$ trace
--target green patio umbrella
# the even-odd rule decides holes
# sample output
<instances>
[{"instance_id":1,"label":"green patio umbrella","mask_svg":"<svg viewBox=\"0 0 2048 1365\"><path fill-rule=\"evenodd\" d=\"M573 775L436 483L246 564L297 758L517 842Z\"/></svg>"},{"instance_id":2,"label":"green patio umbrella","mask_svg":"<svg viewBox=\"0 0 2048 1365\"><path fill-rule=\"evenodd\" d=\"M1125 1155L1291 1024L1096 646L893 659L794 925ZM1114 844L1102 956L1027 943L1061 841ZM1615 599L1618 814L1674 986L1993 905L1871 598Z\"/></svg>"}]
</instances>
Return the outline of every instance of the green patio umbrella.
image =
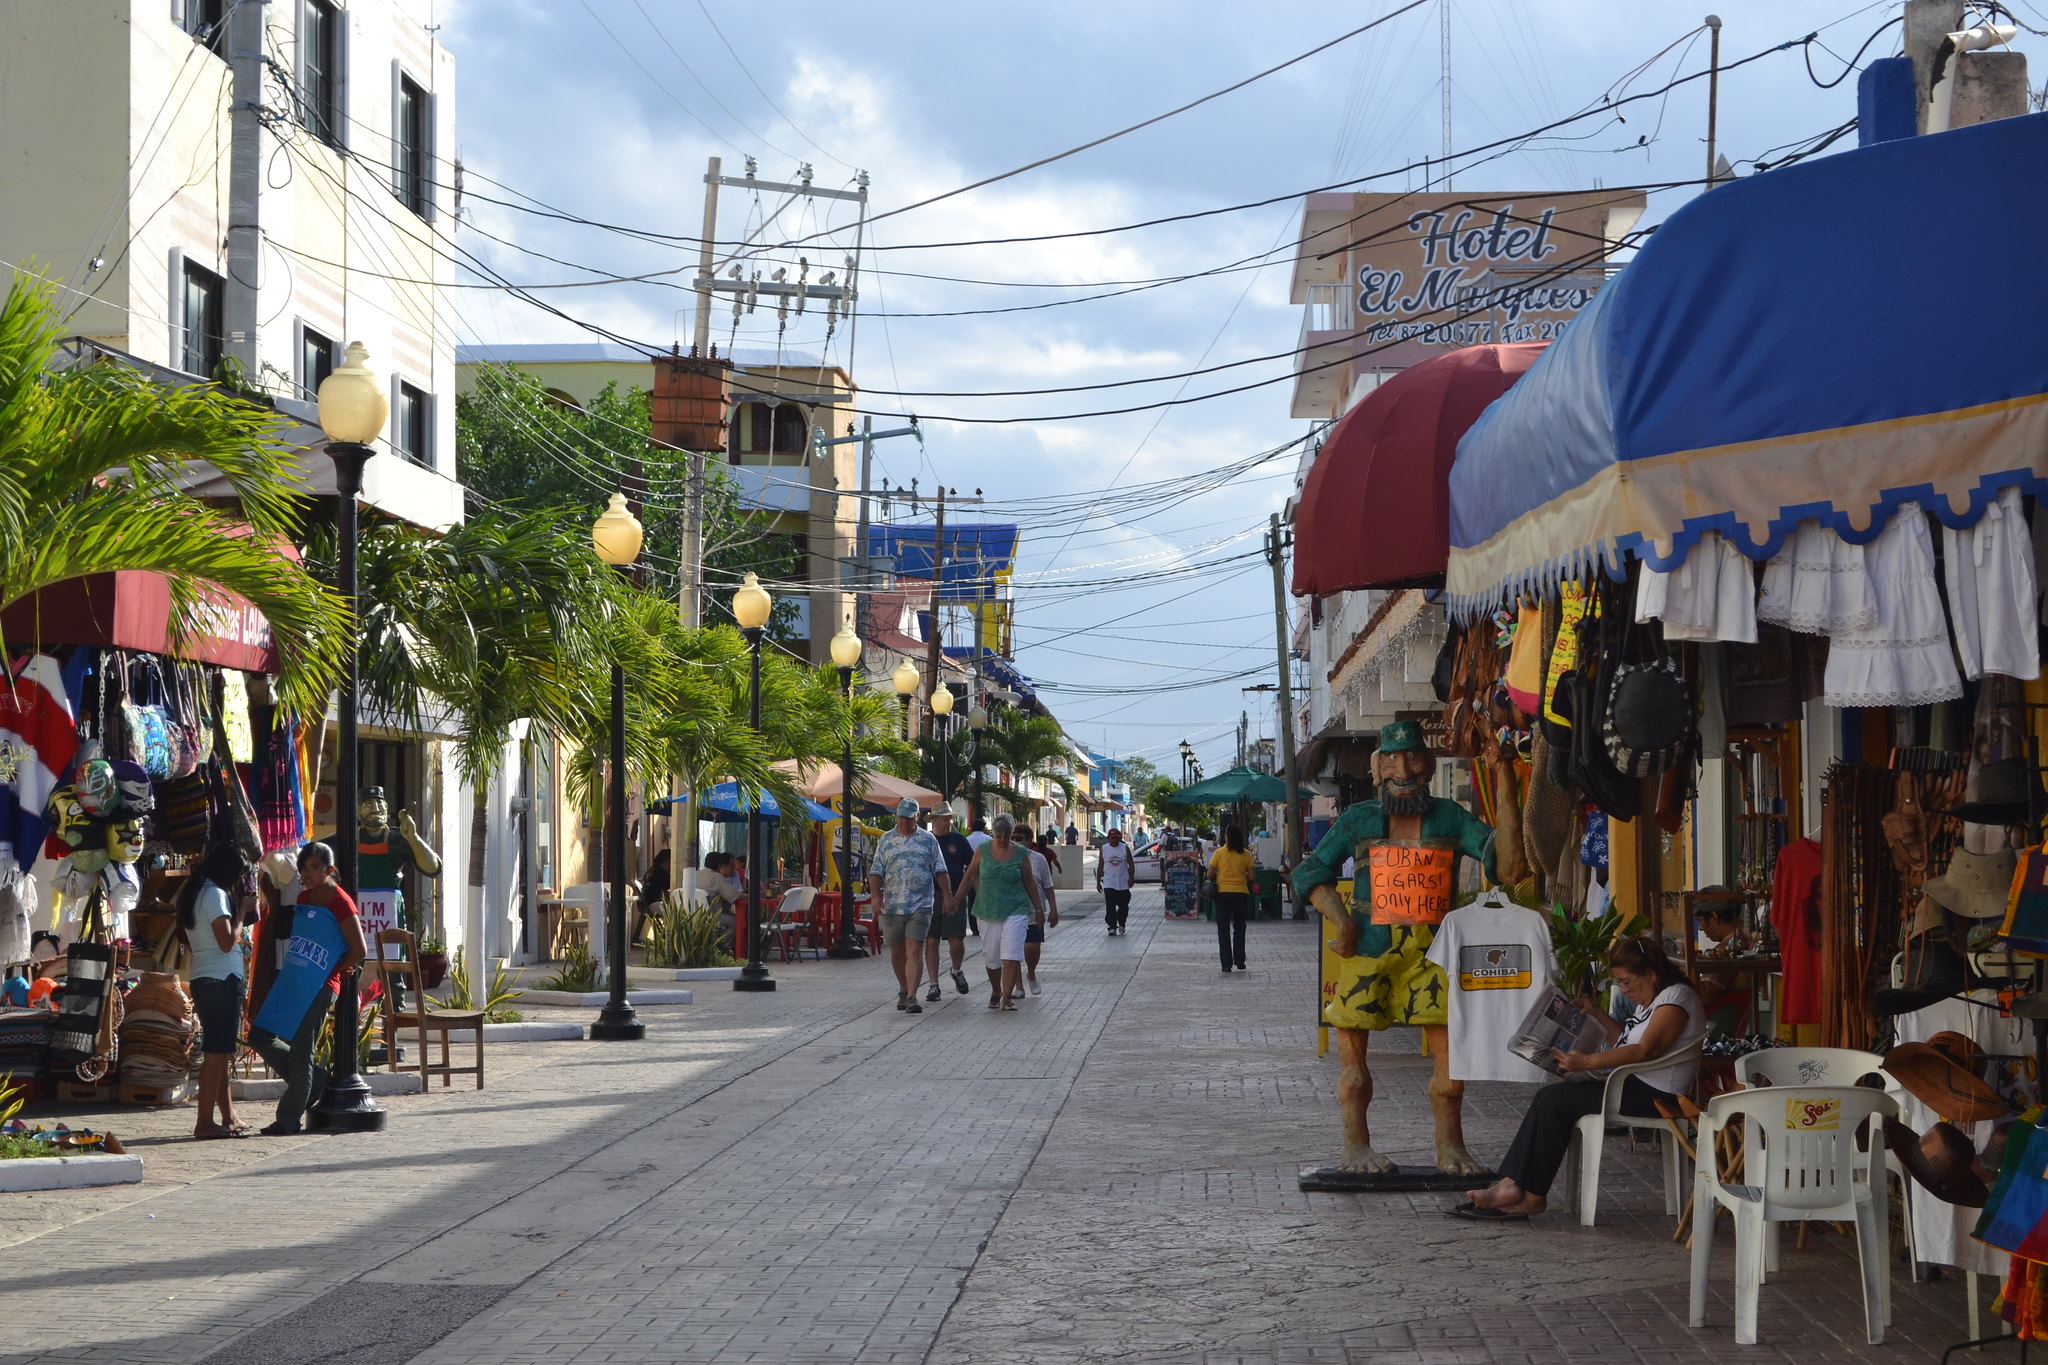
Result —
<instances>
[{"instance_id":1,"label":"green patio umbrella","mask_svg":"<svg viewBox=\"0 0 2048 1365\"><path fill-rule=\"evenodd\" d=\"M1181 789L1174 794L1174 803L1186 805L1224 805L1239 802L1283 802L1286 798L1285 785L1280 778L1246 767L1239 767Z\"/></svg>"}]
</instances>

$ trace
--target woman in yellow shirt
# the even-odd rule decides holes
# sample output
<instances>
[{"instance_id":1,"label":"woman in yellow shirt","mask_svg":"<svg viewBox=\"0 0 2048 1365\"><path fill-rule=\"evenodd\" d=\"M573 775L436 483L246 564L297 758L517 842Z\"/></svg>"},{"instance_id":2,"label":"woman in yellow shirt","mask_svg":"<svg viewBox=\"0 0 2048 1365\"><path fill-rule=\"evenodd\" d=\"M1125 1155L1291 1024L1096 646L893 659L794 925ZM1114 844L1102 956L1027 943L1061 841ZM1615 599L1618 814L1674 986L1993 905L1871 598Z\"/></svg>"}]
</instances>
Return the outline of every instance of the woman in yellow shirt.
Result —
<instances>
[{"instance_id":1,"label":"woman in yellow shirt","mask_svg":"<svg viewBox=\"0 0 2048 1365\"><path fill-rule=\"evenodd\" d=\"M1212 853L1209 862L1222 973L1247 970L1245 962L1245 931L1250 909L1255 857L1245 849L1241 829L1234 824L1224 827L1224 844Z\"/></svg>"}]
</instances>

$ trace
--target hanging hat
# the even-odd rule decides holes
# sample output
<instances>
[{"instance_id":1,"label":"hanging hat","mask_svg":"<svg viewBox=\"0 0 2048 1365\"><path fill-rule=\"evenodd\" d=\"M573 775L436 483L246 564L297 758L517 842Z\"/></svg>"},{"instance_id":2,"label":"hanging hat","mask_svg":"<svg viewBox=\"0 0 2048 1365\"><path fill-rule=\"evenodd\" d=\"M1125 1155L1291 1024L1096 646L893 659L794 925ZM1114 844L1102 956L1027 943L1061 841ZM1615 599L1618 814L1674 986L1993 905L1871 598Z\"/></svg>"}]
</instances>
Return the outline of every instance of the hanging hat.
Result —
<instances>
[{"instance_id":1,"label":"hanging hat","mask_svg":"<svg viewBox=\"0 0 2048 1365\"><path fill-rule=\"evenodd\" d=\"M2016 854L2010 847L1988 854L1973 853L1960 847L1955 850L1945 874L1922 884L1920 889L1926 896L1950 911L1969 919L1980 920L2003 916L2016 864Z\"/></svg>"},{"instance_id":2,"label":"hanging hat","mask_svg":"<svg viewBox=\"0 0 2048 1365\"><path fill-rule=\"evenodd\" d=\"M1415 751L1426 751L1427 746L1424 734L1419 724L1406 720L1396 720L1385 725L1380 729L1377 753L1388 754Z\"/></svg>"},{"instance_id":3,"label":"hanging hat","mask_svg":"<svg viewBox=\"0 0 2048 1365\"><path fill-rule=\"evenodd\" d=\"M1973 1122L2010 1115L2013 1108L1983 1081L1975 1068L1981 1064L1982 1053L1960 1035L1942 1032L1926 1043L1905 1043L1894 1048L1885 1056L1884 1069L1906 1090L1945 1119L1960 1122Z\"/></svg>"},{"instance_id":4,"label":"hanging hat","mask_svg":"<svg viewBox=\"0 0 2048 1365\"><path fill-rule=\"evenodd\" d=\"M1924 1135L1916 1135L1904 1123L1889 1117L1884 1120L1884 1133L1888 1148L1898 1157L1902 1167L1914 1180L1944 1202L1962 1207L1981 1208L1989 1201L1989 1188L1974 1168L1978 1154L1967 1136L1948 1122L1938 1122Z\"/></svg>"},{"instance_id":5,"label":"hanging hat","mask_svg":"<svg viewBox=\"0 0 2048 1365\"><path fill-rule=\"evenodd\" d=\"M1977 774L1977 799L1950 808L1947 813L1969 822L1995 825L2027 824L2029 819L2029 789L2033 794L2032 809L2036 816L2048 812L2048 791L2044 791L2039 778L2031 774L2025 760L2005 759L1984 764Z\"/></svg>"}]
</instances>

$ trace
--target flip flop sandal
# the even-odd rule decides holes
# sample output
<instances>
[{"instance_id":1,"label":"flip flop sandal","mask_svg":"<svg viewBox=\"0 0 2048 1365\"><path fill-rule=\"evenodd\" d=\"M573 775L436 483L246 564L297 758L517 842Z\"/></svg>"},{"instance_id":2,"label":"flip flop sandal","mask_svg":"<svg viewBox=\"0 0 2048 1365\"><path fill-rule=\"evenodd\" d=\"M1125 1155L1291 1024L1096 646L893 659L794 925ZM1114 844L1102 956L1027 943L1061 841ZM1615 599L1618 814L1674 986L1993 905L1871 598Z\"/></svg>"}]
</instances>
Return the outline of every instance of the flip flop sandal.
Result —
<instances>
[{"instance_id":1,"label":"flip flop sandal","mask_svg":"<svg viewBox=\"0 0 2048 1365\"><path fill-rule=\"evenodd\" d=\"M1004 1003L1000 1008L1002 1012L1019 1012L1017 1008L1014 1004Z\"/></svg>"},{"instance_id":2,"label":"flip flop sandal","mask_svg":"<svg viewBox=\"0 0 2048 1365\"><path fill-rule=\"evenodd\" d=\"M214 1131L195 1133L195 1140L216 1140L239 1139L248 1137L247 1132L230 1129L218 1129Z\"/></svg>"},{"instance_id":3,"label":"flip flop sandal","mask_svg":"<svg viewBox=\"0 0 2048 1365\"><path fill-rule=\"evenodd\" d=\"M1448 1216L1468 1221L1487 1223L1506 1223L1511 1222L1524 1223L1529 1221L1530 1215L1525 1213L1508 1213L1493 1209L1475 1207L1469 1202L1447 1211Z\"/></svg>"}]
</instances>

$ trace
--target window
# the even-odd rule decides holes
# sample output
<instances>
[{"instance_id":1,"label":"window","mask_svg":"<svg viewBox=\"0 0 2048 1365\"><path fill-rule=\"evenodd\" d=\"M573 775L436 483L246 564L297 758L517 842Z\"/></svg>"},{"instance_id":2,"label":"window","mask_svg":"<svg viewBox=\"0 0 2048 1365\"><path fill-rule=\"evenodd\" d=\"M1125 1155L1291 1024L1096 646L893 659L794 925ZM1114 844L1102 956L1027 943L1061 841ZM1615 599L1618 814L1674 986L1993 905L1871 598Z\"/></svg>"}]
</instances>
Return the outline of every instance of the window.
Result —
<instances>
[{"instance_id":1,"label":"window","mask_svg":"<svg viewBox=\"0 0 2048 1365\"><path fill-rule=\"evenodd\" d=\"M407 383L397 381L391 423L391 443L398 453L415 463L427 468L434 468L431 449L431 396Z\"/></svg>"},{"instance_id":2,"label":"window","mask_svg":"<svg viewBox=\"0 0 2048 1365\"><path fill-rule=\"evenodd\" d=\"M304 0L299 37L301 119L316 136L338 147L342 142L341 92L342 20L340 11L328 0Z\"/></svg>"},{"instance_id":3,"label":"window","mask_svg":"<svg viewBox=\"0 0 2048 1365\"><path fill-rule=\"evenodd\" d=\"M217 55L225 55L227 0L173 0L173 20L184 31Z\"/></svg>"},{"instance_id":4,"label":"window","mask_svg":"<svg viewBox=\"0 0 2048 1365\"><path fill-rule=\"evenodd\" d=\"M182 343L179 365L186 373L212 379L224 354L223 282L220 276L187 261L183 264Z\"/></svg>"},{"instance_id":5,"label":"window","mask_svg":"<svg viewBox=\"0 0 2048 1365\"><path fill-rule=\"evenodd\" d=\"M308 327L301 325L300 332L297 375L301 396L309 400L316 400L320 384L332 373L339 363L340 349L337 343Z\"/></svg>"},{"instance_id":6,"label":"window","mask_svg":"<svg viewBox=\"0 0 2048 1365\"><path fill-rule=\"evenodd\" d=\"M423 218L428 216L431 205L429 174L431 158L431 100L427 93L412 80L401 75L398 79L394 111L394 192L405 206Z\"/></svg>"},{"instance_id":7,"label":"window","mask_svg":"<svg viewBox=\"0 0 2048 1365\"><path fill-rule=\"evenodd\" d=\"M804 456L808 454L810 433L804 410L799 404L750 402L738 405L733 430L733 454L789 454Z\"/></svg>"}]
</instances>

